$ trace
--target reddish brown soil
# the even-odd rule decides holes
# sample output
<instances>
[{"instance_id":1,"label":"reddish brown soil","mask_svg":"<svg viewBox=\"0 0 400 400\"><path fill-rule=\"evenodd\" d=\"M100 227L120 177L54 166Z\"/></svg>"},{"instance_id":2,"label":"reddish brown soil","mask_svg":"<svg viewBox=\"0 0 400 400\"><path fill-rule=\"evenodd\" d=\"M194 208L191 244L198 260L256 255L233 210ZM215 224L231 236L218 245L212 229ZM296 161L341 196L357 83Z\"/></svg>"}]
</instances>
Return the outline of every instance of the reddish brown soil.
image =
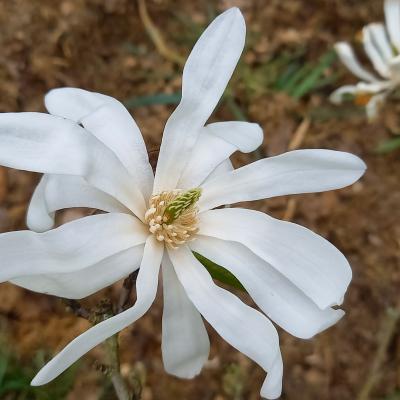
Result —
<instances>
[{"instance_id":1,"label":"reddish brown soil","mask_svg":"<svg viewBox=\"0 0 400 400\"><path fill-rule=\"evenodd\" d=\"M361 181L349 188L334 192L297 196L293 220L312 229L330 240L348 257L353 268L354 278L344 304L347 314L337 326L309 341L302 341L282 332L281 339L285 368L283 398L293 400L351 400L356 398L369 374L380 339L379 331L388 307L399 307L400 263L400 154L378 155L374 151L378 143L400 131L400 105L392 102L375 124L368 124L361 112L335 118L314 118L301 148L326 148L349 151L361 156L368 164L368 171ZM52 87L74 86L109 94L123 100L135 96L178 91L180 87L180 69L156 52L143 27L134 0L7 0L0 2L0 111L43 111L43 94ZM365 23L382 19L381 1L311 0L191 1L153 0L148 3L149 11L171 47L186 56L196 36L183 22L185 18L199 24L206 24L208 9L222 10L234 4L242 7L251 34L257 37L245 52L242 62L254 66L284 51L308 44L307 59L316 59L340 39L350 39ZM144 368L147 378L143 394L143 400L188 399L192 400L257 399L264 374L261 369L227 345L210 329L212 352L210 361L200 376L190 381L177 380L163 372L160 351L162 301L160 297L148 314L132 327L123 332L121 343L124 372L139 367ZM8 284L2 284L0 291L0 313L5 319L16 350L27 361L41 347L55 352L87 327L87 323L70 314L55 298L34 294ZM265 133L264 151L270 156L285 151L294 132L303 118L312 110L318 116L319 110L334 109L326 99L333 87L316 92L297 103L283 94L269 91L247 101L243 88L238 81L237 99L252 120L261 124ZM27 203L38 178L36 174L0 168L0 232L23 228ZM373 390L372 399L385 399L400 389L400 338L398 328L380 367L380 377ZM168 106L151 106L131 110L150 148L157 147L165 121L173 108ZM82 366L75 386L68 399L96 399L104 378L91 367L91 360L102 351L96 349ZM232 361L241 367L241 378L236 381L245 387L240 396L236 397L226 391L227 367ZM288 199L281 198L250 205L280 218L284 215ZM230 111L222 105L215 115L218 120L233 119ZM343 73L340 84L354 82L352 77L336 64ZM115 288L106 290L91 301L116 294ZM251 161L250 157L235 157L236 166ZM70 219L76 212L63 216Z\"/></svg>"}]
</instances>

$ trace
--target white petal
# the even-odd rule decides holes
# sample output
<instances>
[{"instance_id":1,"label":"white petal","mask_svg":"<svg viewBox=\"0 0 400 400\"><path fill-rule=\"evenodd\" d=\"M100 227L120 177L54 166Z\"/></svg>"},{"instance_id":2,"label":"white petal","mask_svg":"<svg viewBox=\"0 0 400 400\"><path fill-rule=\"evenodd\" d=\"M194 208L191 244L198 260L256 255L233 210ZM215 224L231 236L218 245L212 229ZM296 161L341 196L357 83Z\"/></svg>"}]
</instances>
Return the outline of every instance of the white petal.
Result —
<instances>
[{"instance_id":1,"label":"white petal","mask_svg":"<svg viewBox=\"0 0 400 400\"><path fill-rule=\"evenodd\" d=\"M257 149L263 143L263 132L261 126L255 123L236 121L229 121L225 122L220 122L209 124L205 127L212 135L216 136L233 145L240 151L244 153L248 153Z\"/></svg>"},{"instance_id":2,"label":"white petal","mask_svg":"<svg viewBox=\"0 0 400 400\"><path fill-rule=\"evenodd\" d=\"M204 181L203 183L205 183L213 179L218 176L234 170L234 168L232 162L231 163L230 159L227 159L224 161L216 167Z\"/></svg>"},{"instance_id":3,"label":"white petal","mask_svg":"<svg viewBox=\"0 0 400 400\"><path fill-rule=\"evenodd\" d=\"M257 124L242 122L221 122L207 125L202 131L198 139L188 162L178 183L178 188L192 188L200 185L209 174L220 164L227 159L234 152L238 150L247 153L253 151L262 143L263 135L261 127Z\"/></svg>"},{"instance_id":4,"label":"white petal","mask_svg":"<svg viewBox=\"0 0 400 400\"><path fill-rule=\"evenodd\" d=\"M84 178L78 176L45 174L36 188L29 205L27 217L27 224L30 229L36 232L44 232L53 228L55 212L62 209L77 207L84 207L97 209L108 212L127 213L131 213L128 209L111 196L88 184Z\"/></svg>"},{"instance_id":5,"label":"white petal","mask_svg":"<svg viewBox=\"0 0 400 400\"><path fill-rule=\"evenodd\" d=\"M146 240L148 232L144 225L131 215L112 213L95 215L75 220L45 233L38 233L30 231L18 231L5 233L0 235L0 282L7 281L21 276L51 273L66 273L83 269L99 262L104 259L124 250L142 243Z\"/></svg>"},{"instance_id":6,"label":"white petal","mask_svg":"<svg viewBox=\"0 0 400 400\"><path fill-rule=\"evenodd\" d=\"M199 235L190 245L191 249L203 255L218 264L223 266L233 273L263 312L276 323L292 335L306 339L311 337L336 323L345 313L341 310L336 310L329 308L321 311L309 298L287 279L270 265L257 256L240 243L227 241Z\"/></svg>"},{"instance_id":7,"label":"white petal","mask_svg":"<svg viewBox=\"0 0 400 400\"><path fill-rule=\"evenodd\" d=\"M340 59L345 66L355 75L361 79L369 82L373 82L379 80L361 65L358 61L351 47L348 43L344 42L340 42L335 44L335 49Z\"/></svg>"},{"instance_id":8,"label":"white petal","mask_svg":"<svg viewBox=\"0 0 400 400\"><path fill-rule=\"evenodd\" d=\"M372 63L375 69L382 77L386 78L390 78L390 72L387 64L384 60L382 56L373 42L370 28L368 26L363 28L363 35L362 39L364 48L365 51Z\"/></svg>"},{"instance_id":9,"label":"white petal","mask_svg":"<svg viewBox=\"0 0 400 400\"><path fill-rule=\"evenodd\" d=\"M149 162L147 150L140 131L134 120L124 106L120 103L116 101L112 104L106 104L81 120L82 125L115 153L118 158L133 177L136 185L138 185L143 194L144 198L148 199L151 194L154 179L152 168Z\"/></svg>"},{"instance_id":10,"label":"white petal","mask_svg":"<svg viewBox=\"0 0 400 400\"><path fill-rule=\"evenodd\" d=\"M232 8L217 17L204 32L195 45L184 67L182 82L182 100L167 122L164 132L159 156L153 192L157 193L175 188L182 172L190 156L191 151L196 142L201 130L220 99L233 72L244 46L245 36L245 23L242 15L237 8Z\"/></svg>"},{"instance_id":11,"label":"white petal","mask_svg":"<svg viewBox=\"0 0 400 400\"><path fill-rule=\"evenodd\" d=\"M12 283L25 288L36 292L48 294L64 298L75 299L80 299L88 296L118 281L138 269L143 255L143 245L138 245L111 256L95 264L84 269L68 273L55 273L40 275L36 275L22 276L11 280Z\"/></svg>"},{"instance_id":12,"label":"white petal","mask_svg":"<svg viewBox=\"0 0 400 400\"><path fill-rule=\"evenodd\" d=\"M341 303L352 276L351 268L343 254L325 239L306 228L293 223L277 220L261 212L237 208L231 209L222 209L209 211L200 215L200 223L199 232L203 235L210 236L225 240L235 241L242 244L277 270L300 289L322 309Z\"/></svg>"},{"instance_id":13,"label":"white petal","mask_svg":"<svg viewBox=\"0 0 400 400\"><path fill-rule=\"evenodd\" d=\"M385 0L384 4L384 8L386 24L391 41L392 44L394 45L398 52L400 52L400 4L399 0Z\"/></svg>"},{"instance_id":14,"label":"white petal","mask_svg":"<svg viewBox=\"0 0 400 400\"><path fill-rule=\"evenodd\" d=\"M210 345L208 335L201 317L199 313L188 298L176 275L175 271L168 257L165 257L162 264L163 278L164 307L162 321L162 354L164 366L166 371L171 374L183 378L192 378L200 372L209 355Z\"/></svg>"},{"instance_id":15,"label":"white petal","mask_svg":"<svg viewBox=\"0 0 400 400\"><path fill-rule=\"evenodd\" d=\"M381 23L373 23L368 25L365 29L369 30L373 43L375 44L381 55L386 64L390 62L394 55L389 38L386 33L385 26Z\"/></svg>"},{"instance_id":16,"label":"white petal","mask_svg":"<svg viewBox=\"0 0 400 400\"><path fill-rule=\"evenodd\" d=\"M392 79L394 80L393 85L397 85L397 81L398 83L400 80L400 55L398 55L390 60L389 65L391 73Z\"/></svg>"},{"instance_id":17,"label":"white petal","mask_svg":"<svg viewBox=\"0 0 400 400\"><path fill-rule=\"evenodd\" d=\"M95 110L105 104L112 104L119 101L109 96L76 88L65 87L51 90L45 95L45 106L49 113L78 122L83 118L90 114Z\"/></svg>"},{"instance_id":18,"label":"white petal","mask_svg":"<svg viewBox=\"0 0 400 400\"><path fill-rule=\"evenodd\" d=\"M29 229L36 232L44 232L53 228L55 223L55 213L50 213L48 209L47 204L45 200L45 191L47 179L52 175L44 174L35 189L30 202L27 213L26 223Z\"/></svg>"},{"instance_id":19,"label":"white petal","mask_svg":"<svg viewBox=\"0 0 400 400\"><path fill-rule=\"evenodd\" d=\"M332 103L336 104L340 104L345 100L345 96L347 95L351 95L355 96L357 94L358 90L357 86L355 85L345 85L341 87L340 87L333 92L330 96L329 98Z\"/></svg>"},{"instance_id":20,"label":"white petal","mask_svg":"<svg viewBox=\"0 0 400 400\"><path fill-rule=\"evenodd\" d=\"M272 323L259 312L248 306L233 294L215 285L207 270L197 261L187 247L183 246L176 250L169 251L169 255L179 279L189 298L202 315L225 340L241 352L259 364L268 374L266 382L263 386L262 397L273 398L280 394L281 388L282 371L274 365L281 363L278 334ZM268 381L274 382L272 386ZM278 377L274 373L278 372Z\"/></svg>"},{"instance_id":21,"label":"white petal","mask_svg":"<svg viewBox=\"0 0 400 400\"><path fill-rule=\"evenodd\" d=\"M147 241L145 247L142 262L140 267L136 285L137 299L135 305L127 310L98 324L79 336L70 343L46 365L40 370L31 383L31 385L36 386L45 384L56 378L70 366L86 353L105 340L131 324L144 315L154 301L157 292L158 276L161 260L163 253L163 247L156 240L154 236L150 236Z\"/></svg>"},{"instance_id":22,"label":"white petal","mask_svg":"<svg viewBox=\"0 0 400 400\"><path fill-rule=\"evenodd\" d=\"M356 85L346 85L339 88L333 92L330 96L330 100L336 104L340 104L344 100L343 96L347 94L352 95L355 97L360 96L371 94L379 93L383 91L391 90L394 85L392 81L377 81L373 83L360 82Z\"/></svg>"},{"instance_id":23,"label":"white petal","mask_svg":"<svg viewBox=\"0 0 400 400\"><path fill-rule=\"evenodd\" d=\"M58 117L40 113L5 113L0 115L0 164L8 167L45 173L58 174L78 175L83 177L92 185L102 190L117 199L136 214L139 218L143 218L146 207L142 193L136 185L134 180L113 153L90 133L71 121Z\"/></svg>"},{"instance_id":24,"label":"white petal","mask_svg":"<svg viewBox=\"0 0 400 400\"><path fill-rule=\"evenodd\" d=\"M277 156L259 160L243 167L219 176L209 181L202 186L203 192L198 204L201 212L221 205L291 194L318 192L341 188L351 184L358 180L365 171L366 167L363 161L353 154L336 151L315 149L317 150L296 150Z\"/></svg>"},{"instance_id":25,"label":"white petal","mask_svg":"<svg viewBox=\"0 0 400 400\"><path fill-rule=\"evenodd\" d=\"M387 93L381 93L383 94L378 94L372 97L369 101L366 106L366 113L369 121L373 121L377 117L381 107L385 100L387 96Z\"/></svg>"},{"instance_id":26,"label":"white petal","mask_svg":"<svg viewBox=\"0 0 400 400\"><path fill-rule=\"evenodd\" d=\"M109 96L74 88L61 88L52 90L45 96L45 104L50 113L56 115L68 118L80 123L115 153L122 163L135 179L146 199L150 196L154 177L149 163L148 154L143 138L137 124L121 102Z\"/></svg>"}]
</instances>

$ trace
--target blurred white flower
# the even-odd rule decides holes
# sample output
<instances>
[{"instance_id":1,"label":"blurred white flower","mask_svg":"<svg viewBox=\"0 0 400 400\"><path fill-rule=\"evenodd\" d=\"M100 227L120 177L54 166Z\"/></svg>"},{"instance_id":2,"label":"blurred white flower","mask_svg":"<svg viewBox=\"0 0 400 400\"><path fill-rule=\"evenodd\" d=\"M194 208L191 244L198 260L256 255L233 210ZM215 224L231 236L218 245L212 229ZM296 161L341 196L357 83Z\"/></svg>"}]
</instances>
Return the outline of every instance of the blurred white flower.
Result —
<instances>
[{"instance_id":1,"label":"blurred white flower","mask_svg":"<svg viewBox=\"0 0 400 400\"><path fill-rule=\"evenodd\" d=\"M183 72L182 99L165 126L155 177L153 175L144 141L136 124L122 104L110 97L73 88L55 89L44 99L49 113L9 113L0 115L0 164L8 167L45 173L32 198L28 214L29 231L10 232L0 235L0 281L9 281L35 291L73 299L85 297L139 269L137 280L137 300L133 307L96 325L72 341L37 374L31 384L41 385L51 381L92 348L140 318L150 307L156 297L160 264L163 272L164 311L162 321L162 355L166 371L179 377L190 378L199 373L209 355L209 339L201 317L207 320L226 341L259 364L269 374L261 390L261 396L272 399L280 396L282 381L282 363L277 332L270 319L295 336L309 338L338 321L344 312L330 307L341 303L351 278L351 270L344 256L325 239L298 225L274 219L261 212L239 208L214 209L223 205L283 195L331 190L352 184L364 173L365 165L358 157L347 153L325 150L300 150L261 160L235 170L228 158L235 151L251 152L262 143L262 130L258 125L242 122L224 122L205 125L223 93L243 49L245 38L245 24L239 9L233 8L216 18L199 39L189 56ZM238 278L264 314L248 306L228 291L216 285L207 271L191 252L197 252L228 269ZM102 210L107 213L82 218L53 229L55 211L71 207L87 207Z\"/></svg>"},{"instance_id":2,"label":"blurred white flower","mask_svg":"<svg viewBox=\"0 0 400 400\"><path fill-rule=\"evenodd\" d=\"M400 85L400 0L385 0L384 7L386 26L381 23L372 23L364 27L362 31L362 41L364 49L374 68L378 75L370 72L361 65L357 59L351 46L345 42L340 42L335 45L336 52L344 65L356 76L362 80L355 85L346 85L339 88L331 94L330 98L332 102L338 104L345 100L352 99L356 105L366 106L366 112L369 119L372 120L376 117L380 107L390 93Z\"/></svg>"}]
</instances>

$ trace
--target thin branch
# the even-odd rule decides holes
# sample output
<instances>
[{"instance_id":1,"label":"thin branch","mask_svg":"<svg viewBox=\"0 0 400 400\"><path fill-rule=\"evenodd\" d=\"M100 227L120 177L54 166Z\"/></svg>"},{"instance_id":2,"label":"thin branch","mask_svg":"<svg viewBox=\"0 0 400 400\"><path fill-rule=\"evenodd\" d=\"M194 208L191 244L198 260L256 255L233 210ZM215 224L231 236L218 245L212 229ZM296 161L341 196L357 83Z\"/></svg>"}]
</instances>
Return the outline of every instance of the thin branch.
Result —
<instances>
[{"instance_id":1,"label":"thin branch","mask_svg":"<svg viewBox=\"0 0 400 400\"><path fill-rule=\"evenodd\" d=\"M124 280L118 303L118 313L119 313L125 310L125 309L129 303L132 290L136 282L139 270L136 270L136 271L132 273Z\"/></svg>"},{"instance_id":2,"label":"thin branch","mask_svg":"<svg viewBox=\"0 0 400 400\"><path fill-rule=\"evenodd\" d=\"M73 314L79 317L89 320L90 318L90 311L85 308L77 301L72 299L68 299L62 298L62 301Z\"/></svg>"},{"instance_id":3,"label":"thin branch","mask_svg":"<svg viewBox=\"0 0 400 400\"><path fill-rule=\"evenodd\" d=\"M158 53L166 59L177 64L182 67L185 62L183 58L177 53L171 49L167 46L162 35L158 29L153 22L147 10L146 4L146 0L138 0L138 5L139 15L146 30L150 38L155 46Z\"/></svg>"}]
</instances>

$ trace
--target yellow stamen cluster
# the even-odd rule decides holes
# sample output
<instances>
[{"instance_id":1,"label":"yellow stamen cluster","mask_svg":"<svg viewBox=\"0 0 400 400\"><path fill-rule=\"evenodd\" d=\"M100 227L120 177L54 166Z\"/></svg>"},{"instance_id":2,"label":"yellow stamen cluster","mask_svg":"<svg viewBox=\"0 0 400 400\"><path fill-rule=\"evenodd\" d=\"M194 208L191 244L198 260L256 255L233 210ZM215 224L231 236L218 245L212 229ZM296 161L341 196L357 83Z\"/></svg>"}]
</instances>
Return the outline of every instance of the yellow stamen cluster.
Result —
<instances>
[{"instance_id":1,"label":"yellow stamen cluster","mask_svg":"<svg viewBox=\"0 0 400 400\"><path fill-rule=\"evenodd\" d=\"M193 189L186 192L177 189L172 191L166 191L151 197L149 204L149 208L145 214L145 220L149 225L149 231L154 234L157 240L164 241L169 248L176 249L180 245L188 241L193 240L195 235L198 231L198 208L196 204L200 196L200 189Z\"/></svg>"}]
</instances>

